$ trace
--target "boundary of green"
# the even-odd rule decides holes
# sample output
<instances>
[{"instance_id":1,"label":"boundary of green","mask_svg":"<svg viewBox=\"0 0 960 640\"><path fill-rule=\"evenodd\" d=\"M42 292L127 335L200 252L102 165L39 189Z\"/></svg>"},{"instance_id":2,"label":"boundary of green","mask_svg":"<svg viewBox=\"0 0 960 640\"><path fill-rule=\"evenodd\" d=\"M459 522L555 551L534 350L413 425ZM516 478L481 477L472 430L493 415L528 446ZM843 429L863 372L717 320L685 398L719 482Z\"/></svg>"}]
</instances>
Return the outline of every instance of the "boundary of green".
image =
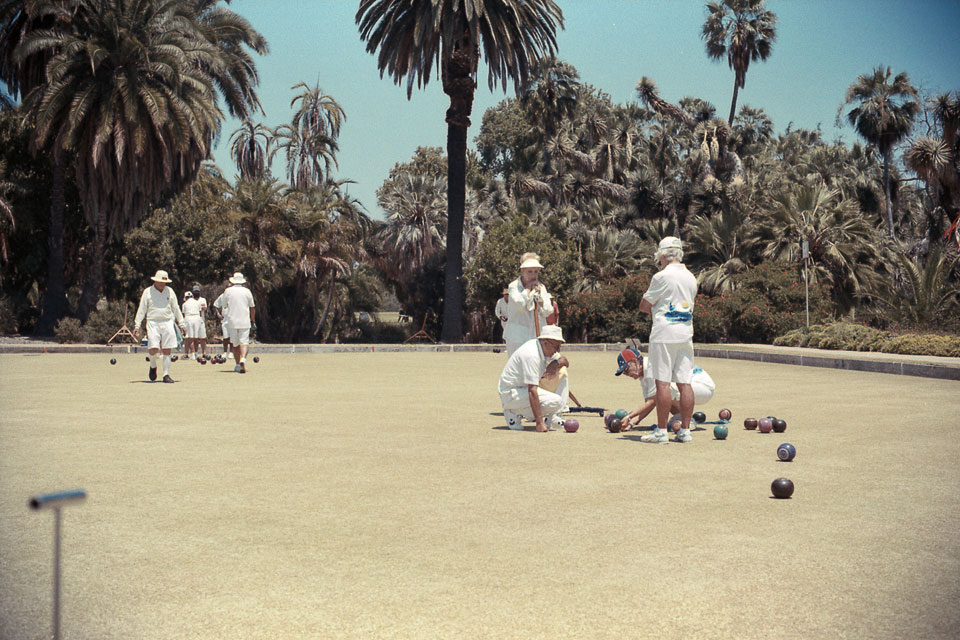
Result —
<instances>
[{"instance_id":1,"label":"boundary of green","mask_svg":"<svg viewBox=\"0 0 960 640\"><path fill-rule=\"evenodd\" d=\"M960 358L822 350L797 347L777 347L766 345L714 345L705 344L695 346L695 356L700 357L735 359L767 363L784 364L913 376L960 381ZM442 352L496 352L503 349L504 345L488 344L258 344L252 345L252 351L259 354L282 353ZM147 347L132 344L117 345L35 343L0 343L0 354L134 353L145 352ZM564 346L567 352L601 351L617 352L626 346L622 343L606 343L580 344L572 343Z\"/></svg>"}]
</instances>

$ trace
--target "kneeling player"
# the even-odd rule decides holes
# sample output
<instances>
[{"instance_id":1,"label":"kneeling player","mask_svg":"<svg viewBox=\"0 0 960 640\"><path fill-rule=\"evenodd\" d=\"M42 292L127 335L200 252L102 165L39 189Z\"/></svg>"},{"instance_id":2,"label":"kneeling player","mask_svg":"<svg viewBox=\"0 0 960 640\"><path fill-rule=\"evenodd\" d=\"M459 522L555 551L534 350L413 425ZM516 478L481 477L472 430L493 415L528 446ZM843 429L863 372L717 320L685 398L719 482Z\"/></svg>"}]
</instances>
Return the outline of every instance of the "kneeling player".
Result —
<instances>
[{"instance_id":1,"label":"kneeling player","mask_svg":"<svg viewBox=\"0 0 960 640\"><path fill-rule=\"evenodd\" d=\"M632 425L637 424L656 408L656 382L649 370L646 357L642 357L639 352L634 349L625 349L618 356L618 369L614 375L625 374L634 379L641 381L644 404L626 417L622 431L628 430ZM694 367L691 383L697 408L711 400L715 390L715 384L709 374L699 367ZM680 414L679 397L679 391L675 383L671 383L670 387L671 399L671 415Z\"/></svg>"}]
</instances>

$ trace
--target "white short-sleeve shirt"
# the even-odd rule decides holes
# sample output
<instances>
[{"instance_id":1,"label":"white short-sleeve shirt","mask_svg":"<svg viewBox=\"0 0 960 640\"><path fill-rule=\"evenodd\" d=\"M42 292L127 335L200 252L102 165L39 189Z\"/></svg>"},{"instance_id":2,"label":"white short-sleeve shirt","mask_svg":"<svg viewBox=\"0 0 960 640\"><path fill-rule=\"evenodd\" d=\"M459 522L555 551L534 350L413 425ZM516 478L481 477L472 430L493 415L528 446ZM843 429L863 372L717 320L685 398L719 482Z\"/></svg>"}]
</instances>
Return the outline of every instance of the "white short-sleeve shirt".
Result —
<instances>
[{"instance_id":1,"label":"white short-sleeve shirt","mask_svg":"<svg viewBox=\"0 0 960 640\"><path fill-rule=\"evenodd\" d=\"M521 345L509 358L500 376L498 391L502 394L507 392L511 389L521 388L526 389L528 385L538 385L546 369L547 360L543 353L539 338L534 338Z\"/></svg>"},{"instance_id":2,"label":"white short-sleeve shirt","mask_svg":"<svg viewBox=\"0 0 960 640\"><path fill-rule=\"evenodd\" d=\"M649 287L643 298L651 304L653 320L649 342L668 343L680 343L691 341L693 337L693 310L698 287L696 279L682 263L670 263L659 272L653 276Z\"/></svg>"},{"instance_id":3,"label":"white short-sleeve shirt","mask_svg":"<svg viewBox=\"0 0 960 640\"><path fill-rule=\"evenodd\" d=\"M239 285L233 285L225 290L221 297L221 302L224 319L231 329L247 329L251 328L250 308L255 306L253 297L249 289Z\"/></svg>"}]
</instances>

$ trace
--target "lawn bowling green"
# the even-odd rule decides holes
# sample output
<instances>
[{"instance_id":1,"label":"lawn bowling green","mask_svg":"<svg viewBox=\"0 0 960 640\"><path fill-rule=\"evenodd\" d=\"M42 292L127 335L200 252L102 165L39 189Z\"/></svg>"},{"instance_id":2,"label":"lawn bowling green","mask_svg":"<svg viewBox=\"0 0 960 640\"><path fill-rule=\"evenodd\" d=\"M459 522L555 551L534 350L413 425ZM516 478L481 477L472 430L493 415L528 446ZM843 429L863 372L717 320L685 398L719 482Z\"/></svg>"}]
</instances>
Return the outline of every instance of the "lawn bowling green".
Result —
<instances>
[{"instance_id":1,"label":"lawn bowling green","mask_svg":"<svg viewBox=\"0 0 960 640\"><path fill-rule=\"evenodd\" d=\"M516 432L505 429L495 391L504 353L381 353L272 354L242 377L230 365L205 367L181 360L171 368L178 385L148 384L143 354L117 354L114 367L102 354L0 355L0 638L36 639L48 634L51 608L51 519L26 507L30 496L61 488L84 487L86 504L63 512L61 632L65 638L573 638L951 638L960 626L960 427L942 418L956 406L960 382L905 376L710 358L697 359L717 381L716 397L701 409L710 417L726 406L735 416L727 440L716 441L709 430L695 431L692 443L642 444L643 430L610 434L599 416L578 414L579 431ZM612 376L612 354L569 350L571 387L584 404L633 409L640 404L640 384ZM780 440L738 427L743 416L783 415L799 455L789 465L776 459ZM771 497L771 481L788 476L797 488L789 501ZM683 532L682 539L650 545L650 531ZM933 424L922 432L904 425Z\"/></svg>"}]
</instances>

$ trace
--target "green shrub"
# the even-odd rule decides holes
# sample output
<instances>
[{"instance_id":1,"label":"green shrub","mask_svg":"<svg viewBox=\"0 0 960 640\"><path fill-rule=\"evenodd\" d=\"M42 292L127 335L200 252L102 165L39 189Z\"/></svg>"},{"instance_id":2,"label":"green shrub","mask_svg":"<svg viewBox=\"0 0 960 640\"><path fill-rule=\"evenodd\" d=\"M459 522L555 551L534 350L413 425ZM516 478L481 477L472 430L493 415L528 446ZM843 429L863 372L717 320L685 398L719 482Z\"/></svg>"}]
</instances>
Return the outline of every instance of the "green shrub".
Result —
<instances>
[{"instance_id":1,"label":"green shrub","mask_svg":"<svg viewBox=\"0 0 960 640\"><path fill-rule=\"evenodd\" d=\"M54 331L57 341L61 343L77 343L84 342L85 338L81 323L78 319L67 317L57 322Z\"/></svg>"},{"instance_id":2,"label":"green shrub","mask_svg":"<svg viewBox=\"0 0 960 640\"><path fill-rule=\"evenodd\" d=\"M855 323L837 323L830 325L812 325L809 330L802 328L787 333L774 341L775 346L791 346L854 351L867 351L911 355L925 355L951 357L960 356L960 337L954 336L923 334L907 334L897 335Z\"/></svg>"},{"instance_id":3,"label":"green shrub","mask_svg":"<svg viewBox=\"0 0 960 640\"><path fill-rule=\"evenodd\" d=\"M104 344L120 329L124 321L124 304L120 302L114 302L108 301L90 314L86 323L83 327L86 340L91 343ZM127 312L127 326L132 332L135 313L131 304ZM126 338L124 342L129 342L130 338Z\"/></svg>"},{"instance_id":4,"label":"green shrub","mask_svg":"<svg viewBox=\"0 0 960 640\"><path fill-rule=\"evenodd\" d=\"M17 333L18 329L17 316L17 306L10 296L0 295L0 335L8 335Z\"/></svg>"},{"instance_id":5,"label":"green shrub","mask_svg":"<svg viewBox=\"0 0 960 640\"><path fill-rule=\"evenodd\" d=\"M570 297L566 307L560 311L563 318L562 325L569 341L590 342L620 342L628 338L637 338L643 341L649 340L650 326L650 316L640 313L639 305L643 295L649 286L650 274L635 274L605 284L595 291L577 293Z\"/></svg>"},{"instance_id":6,"label":"green shrub","mask_svg":"<svg viewBox=\"0 0 960 640\"><path fill-rule=\"evenodd\" d=\"M724 305L719 297L711 297L700 294L696 297L693 316L694 328L694 338L696 342L707 343L725 342L728 336L727 331L730 321L725 303Z\"/></svg>"}]
</instances>

